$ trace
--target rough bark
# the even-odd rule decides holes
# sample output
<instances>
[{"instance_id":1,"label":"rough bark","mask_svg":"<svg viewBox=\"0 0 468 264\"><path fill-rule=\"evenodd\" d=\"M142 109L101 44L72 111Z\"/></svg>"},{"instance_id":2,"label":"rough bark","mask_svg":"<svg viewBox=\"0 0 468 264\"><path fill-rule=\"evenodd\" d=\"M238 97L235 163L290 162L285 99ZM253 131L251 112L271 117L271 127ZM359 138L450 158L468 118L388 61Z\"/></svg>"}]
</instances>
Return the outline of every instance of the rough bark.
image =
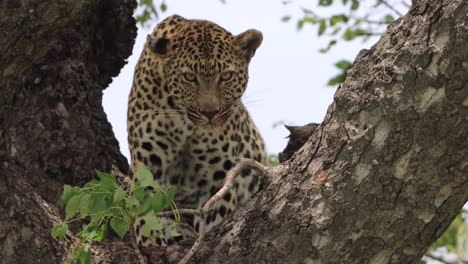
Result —
<instances>
[{"instance_id":1,"label":"rough bark","mask_svg":"<svg viewBox=\"0 0 468 264\"><path fill-rule=\"evenodd\" d=\"M5 0L0 2L0 60L0 233L0 258L2 263L60 263L71 245L70 240L63 242L54 241L50 236L50 230L54 221L58 220L55 205L64 183L78 185L92 178L95 169L110 171L112 167L125 172L128 168L126 159L120 154L118 145L102 107L102 91L120 71L131 52L136 32L135 22L132 16L136 1L132 0L116 1L88 1L84 0L64 1L29 1Z\"/></svg>"},{"instance_id":2,"label":"rough bark","mask_svg":"<svg viewBox=\"0 0 468 264\"><path fill-rule=\"evenodd\" d=\"M265 189L232 215L220 228L209 234L205 245L192 263L416 263L428 247L446 228L468 198L466 123L468 83L468 5L465 0L439 1L417 0L408 14L391 25L388 31L372 49L360 53L321 125L292 159L270 170L265 180ZM127 162L121 155L101 105L102 90L119 71L130 52L135 34L135 23L131 15L136 2L131 0L115 1L23 1L5 0L0 3L0 46L4 52L0 56L0 245L1 263L62 263L74 239L72 235L64 242L54 241L49 235L50 228L59 217L54 204L64 184L80 184L92 177L95 169L127 171ZM127 242L112 241L94 248L96 263L137 263L132 248ZM171 262L185 247L147 252L151 263Z\"/></svg>"},{"instance_id":3,"label":"rough bark","mask_svg":"<svg viewBox=\"0 0 468 264\"><path fill-rule=\"evenodd\" d=\"M217 232L213 232L193 263L417 263L432 242L446 229L468 198L467 158L468 54L468 3L464 0L447 0L443 1L415 0L409 13L392 24L380 41L370 49L359 52L345 82L337 92L323 122L304 146L287 162L273 169L268 175L266 189L227 220Z\"/></svg>"}]
</instances>

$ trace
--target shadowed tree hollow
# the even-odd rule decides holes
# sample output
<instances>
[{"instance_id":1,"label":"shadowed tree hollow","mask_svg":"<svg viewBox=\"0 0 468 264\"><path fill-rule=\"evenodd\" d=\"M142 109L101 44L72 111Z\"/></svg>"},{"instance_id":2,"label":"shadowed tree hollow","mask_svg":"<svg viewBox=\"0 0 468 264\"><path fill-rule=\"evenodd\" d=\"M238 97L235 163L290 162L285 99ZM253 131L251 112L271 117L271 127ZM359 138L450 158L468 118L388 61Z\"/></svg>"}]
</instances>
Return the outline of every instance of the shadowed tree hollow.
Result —
<instances>
[{"instance_id":1,"label":"shadowed tree hollow","mask_svg":"<svg viewBox=\"0 0 468 264\"><path fill-rule=\"evenodd\" d=\"M369 50L363 50L358 54L345 82L338 90L325 118L305 144L291 159L269 170L264 179L264 189L226 220L220 227L209 233L191 263L341 263L417 263L432 242L445 230L468 199L467 147L468 81L468 5L465 0L415 0L408 14L391 24L381 39ZM136 34L135 20L131 17L137 2L131 0L115 1L21 1L5 0L0 3L0 67L0 256L2 263L61 263L69 256L75 237L71 232L64 241L55 241L50 235L51 228L61 217L55 204L65 184L81 185L93 177L95 169L127 174L129 164L121 154L101 104L102 91L119 72L130 54ZM110 240L94 247L94 262L99 263L138 263L128 241ZM159 254L147 255L151 263L164 263L176 258L162 249Z\"/></svg>"}]
</instances>

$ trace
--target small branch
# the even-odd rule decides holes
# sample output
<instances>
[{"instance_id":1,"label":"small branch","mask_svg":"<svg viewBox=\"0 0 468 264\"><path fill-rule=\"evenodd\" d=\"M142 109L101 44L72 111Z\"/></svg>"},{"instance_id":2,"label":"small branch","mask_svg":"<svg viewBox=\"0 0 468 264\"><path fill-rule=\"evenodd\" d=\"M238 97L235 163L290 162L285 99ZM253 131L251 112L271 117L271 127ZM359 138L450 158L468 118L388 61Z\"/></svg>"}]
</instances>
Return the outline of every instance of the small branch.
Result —
<instances>
[{"instance_id":1,"label":"small branch","mask_svg":"<svg viewBox=\"0 0 468 264\"><path fill-rule=\"evenodd\" d=\"M366 20L365 22L369 23L370 24L386 25L389 23L383 22L385 21L371 20Z\"/></svg>"},{"instance_id":2,"label":"small branch","mask_svg":"<svg viewBox=\"0 0 468 264\"><path fill-rule=\"evenodd\" d=\"M376 32L368 32L370 33L366 33L361 36L381 36L385 33L382 32L378 33L380 32L374 33Z\"/></svg>"},{"instance_id":3,"label":"small branch","mask_svg":"<svg viewBox=\"0 0 468 264\"><path fill-rule=\"evenodd\" d=\"M177 210L179 214L190 215L201 215L201 213L199 210L193 209L177 209ZM173 211L165 211L157 214L158 217L169 217L173 215L174 214Z\"/></svg>"},{"instance_id":4,"label":"small branch","mask_svg":"<svg viewBox=\"0 0 468 264\"><path fill-rule=\"evenodd\" d=\"M409 8L412 6L405 1L400 2L406 7Z\"/></svg>"},{"instance_id":5,"label":"small branch","mask_svg":"<svg viewBox=\"0 0 468 264\"><path fill-rule=\"evenodd\" d=\"M391 10L397 14L397 15L401 17L402 16L404 15L401 13L391 5L385 0L380 0L382 4L383 3L386 6Z\"/></svg>"},{"instance_id":6,"label":"small branch","mask_svg":"<svg viewBox=\"0 0 468 264\"><path fill-rule=\"evenodd\" d=\"M192 233L190 237L193 238L197 236L198 234L192 226L183 222L178 223L179 226L183 228L184 228L185 231L189 230Z\"/></svg>"},{"instance_id":7,"label":"small branch","mask_svg":"<svg viewBox=\"0 0 468 264\"><path fill-rule=\"evenodd\" d=\"M451 263L447 261L440 257L436 256L434 256L434 255L430 253L426 253L424 256L431 259L438 261L444 264L449 264Z\"/></svg>"},{"instance_id":8,"label":"small branch","mask_svg":"<svg viewBox=\"0 0 468 264\"><path fill-rule=\"evenodd\" d=\"M180 260L178 264L184 264L188 263L188 262L193 255L197 252L200 247L205 236L204 226L205 225L201 224L199 230L199 234L193 245L187 254L186 254L182 260ZM206 219L204 215L202 219Z\"/></svg>"},{"instance_id":9,"label":"small branch","mask_svg":"<svg viewBox=\"0 0 468 264\"><path fill-rule=\"evenodd\" d=\"M202 209L202 215L207 213L214 203L222 198L229 190L234 184L235 177L240 174L242 170L251 168L262 174L264 174L268 167L252 159L241 159L235 166L228 171L224 184L221 189L206 202Z\"/></svg>"},{"instance_id":10,"label":"small branch","mask_svg":"<svg viewBox=\"0 0 468 264\"><path fill-rule=\"evenodd\" d=\"M268 167L252 159L241 159L235 166L228 171L225 181L223 185L220 190L209 199L204 205L201 210L201 218L203 219L202 223L203 223L209 211L215 203L217 201L221 199L231 189L234 184L235 178L245 169L254 169L262 175L266 173ZM182 260L180 260L178 264L186 264L194 254L198 251L201 246L205 236L205 225L201 224L199 230L199 234L192 247Z\"/></svg>"}]
</instances>

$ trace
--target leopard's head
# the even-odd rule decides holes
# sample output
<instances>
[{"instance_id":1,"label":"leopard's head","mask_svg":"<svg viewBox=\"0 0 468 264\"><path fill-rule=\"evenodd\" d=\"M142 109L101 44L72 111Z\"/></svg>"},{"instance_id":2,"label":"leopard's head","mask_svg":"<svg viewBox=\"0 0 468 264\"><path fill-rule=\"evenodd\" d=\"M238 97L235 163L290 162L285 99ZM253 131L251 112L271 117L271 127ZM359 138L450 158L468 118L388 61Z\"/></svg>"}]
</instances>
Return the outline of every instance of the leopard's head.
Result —
<instances>
[{"instance_id":1,"label":"leopard's head","mask_svg":"<svg viewBox=\"0 0 468 264\"><path fill-rule=\"evenodd\" d=\"M163 71L164 78L176 105L185 110L188 117L195 125L221 125L241 105L240 100L246 88L248 80L248 69L249 63L262 41L262 33L254 29L248 30L238 35L234 35L212 22L200 20L187 20L179 16L172 16L161 23L163 27L155 29L155 33L148 37L147 46L155 55L164 58Z\"/></svg>"}]
</instances>

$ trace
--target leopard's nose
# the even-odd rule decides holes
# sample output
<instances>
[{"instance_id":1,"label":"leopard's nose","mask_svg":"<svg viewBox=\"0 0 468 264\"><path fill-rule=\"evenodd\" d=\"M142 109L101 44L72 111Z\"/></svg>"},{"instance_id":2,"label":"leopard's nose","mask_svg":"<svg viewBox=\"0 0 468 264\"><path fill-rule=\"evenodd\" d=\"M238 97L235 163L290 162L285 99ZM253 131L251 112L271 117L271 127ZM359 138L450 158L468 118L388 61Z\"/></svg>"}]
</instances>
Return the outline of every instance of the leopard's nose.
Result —
<instances>
[{"instance_id":1,"label":"leopard's nose","mask_svg":"<svg viewBox=\"0 0 468 264\"><path fill-rule=\"evenodd\" d=\"M219 111L202 111L200 112L210 120L212 120L214 117L218 112Z\"/></svg>"}]
</instances>

